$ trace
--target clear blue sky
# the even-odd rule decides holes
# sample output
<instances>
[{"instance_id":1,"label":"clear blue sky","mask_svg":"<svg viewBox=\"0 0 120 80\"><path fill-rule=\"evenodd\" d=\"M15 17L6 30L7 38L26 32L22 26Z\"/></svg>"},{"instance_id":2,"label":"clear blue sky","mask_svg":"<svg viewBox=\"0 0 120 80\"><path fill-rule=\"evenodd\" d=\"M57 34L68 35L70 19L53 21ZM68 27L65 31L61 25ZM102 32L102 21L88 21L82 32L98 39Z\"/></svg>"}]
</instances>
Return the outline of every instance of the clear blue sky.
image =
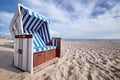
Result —
<instances>
[{"instance_id":1,"label":"clear blue sky","mask_svg":"<svg viewBox=\"0 0 120 80\"><path fill-rule=\"evenodd\" d=\"M19 3L20 3L47 17L48 18L52 19L54 22L53 24L50 24L50 31L52 36L60 36L65 39L120 39L120 0L0 0L0 17L1 15L0 22L0 35L5 36L11 36L10 32L9 31L9 24L16 10L18 2Z\"/></svg>"}]
</instances>

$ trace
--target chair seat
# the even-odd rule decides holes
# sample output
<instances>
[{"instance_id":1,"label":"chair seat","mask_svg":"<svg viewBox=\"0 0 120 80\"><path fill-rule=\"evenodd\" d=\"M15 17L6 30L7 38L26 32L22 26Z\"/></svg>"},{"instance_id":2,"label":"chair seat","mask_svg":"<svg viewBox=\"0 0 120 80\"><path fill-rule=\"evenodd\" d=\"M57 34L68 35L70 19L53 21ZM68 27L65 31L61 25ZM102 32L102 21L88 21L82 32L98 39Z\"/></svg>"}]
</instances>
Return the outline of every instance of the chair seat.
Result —
<instances>
[{"instance_id":1,"label":"chair seat","mask_svg":"<svg viewBox=\"0 0 120 80\"><path fill-rule=\"evenodd\" d=\"M34 47L34 52L46 51L47 50L56 49L56 46L43 46L41 47Z\"/></svg>"}]
</instances>

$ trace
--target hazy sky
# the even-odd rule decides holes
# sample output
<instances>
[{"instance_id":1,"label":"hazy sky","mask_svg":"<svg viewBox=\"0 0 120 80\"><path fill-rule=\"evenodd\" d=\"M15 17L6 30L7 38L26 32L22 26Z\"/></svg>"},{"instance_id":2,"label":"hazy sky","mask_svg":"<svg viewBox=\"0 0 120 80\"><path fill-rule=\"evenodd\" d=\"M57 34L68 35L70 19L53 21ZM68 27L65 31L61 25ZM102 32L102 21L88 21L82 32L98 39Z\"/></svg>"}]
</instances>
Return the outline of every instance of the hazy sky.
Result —
<instances>
[{"instance_id":1,"label":"hazy sky","mask_svg":"<svg viewBox=\"0 0 120 80\"><path fill-rule=\"evenodd\" d=\"M28 7L32 9L37 12L38 12L42 15L46 16L48 18L54 22L48 26L50 26L50 31L52 36L60 36L65 39L106 39L116 39L116 38L120 39L120 0L0 0L0 35L6 36L10 36L9 27L8 27L11 20L13 16L16 11L17 5L19 3Z\"/></svg>"}]
</instances>

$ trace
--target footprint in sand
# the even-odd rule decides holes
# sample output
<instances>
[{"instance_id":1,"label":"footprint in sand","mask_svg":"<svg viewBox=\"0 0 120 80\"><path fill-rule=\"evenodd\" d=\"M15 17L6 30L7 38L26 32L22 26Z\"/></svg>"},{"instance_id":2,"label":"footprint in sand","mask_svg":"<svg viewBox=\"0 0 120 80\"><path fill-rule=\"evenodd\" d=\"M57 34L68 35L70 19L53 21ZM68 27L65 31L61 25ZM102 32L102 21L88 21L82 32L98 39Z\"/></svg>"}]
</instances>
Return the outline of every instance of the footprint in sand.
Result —
<instances>
[{"instance_id":1,"label":"footprint in sand","mask_svg":"<svg viewBox=\"0 0 120 80\"><path fill-rule=\"evenodd\" d=\"M21 73L19 74L18 74L14 76L13 76L9 79L21 80L25 79L27 77L23 74Z\"/></svg>"},{"instance_id":2,"label":"footprint in sand","mask_svg":"<svg viewBox=\"0 0 120 80\"><path fill-rule=\"evenodd\" d=\"M0 69L0 73L2 73L4 71Z\"/></svg>"}]
</instances>

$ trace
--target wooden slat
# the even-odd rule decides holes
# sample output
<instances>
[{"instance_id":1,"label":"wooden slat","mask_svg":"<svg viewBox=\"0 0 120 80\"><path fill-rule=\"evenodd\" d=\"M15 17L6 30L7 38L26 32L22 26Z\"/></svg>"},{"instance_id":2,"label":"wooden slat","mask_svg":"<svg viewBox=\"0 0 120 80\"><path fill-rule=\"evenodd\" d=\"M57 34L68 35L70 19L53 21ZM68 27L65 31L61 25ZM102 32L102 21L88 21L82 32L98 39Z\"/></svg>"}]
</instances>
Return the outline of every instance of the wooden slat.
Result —
<instances>
[{"instance_id":1,"label":"wooden slat","mask_svg":"<svg viewBox=\"0 0 120 80\"><path fill-rule=\"evenodd\" d=\"M61 56L60 52L61 54L61 38L55 38L57 39L57 43L56 54L57 57L60 57Z\"/></svg>"},{"instance_id":2,"label":"wooden slat","mask_svg":"<svg viewBox=\"0 0 120 80\"><path fill-rule=\"evenodd\" d=\"M18 67L22 69L22 56L24 55L20 54L17 54L19 55L18 60ZM20 50L24 49L23 48L23 39L21 37L19 40L19 45L18 45Z\"/></svg>"},{"instance_id":3,"label":"wooden slat","mask_svg":"<svg viewBox=\"0 0 120 80\"><path fill-rule=\"evenodd\" d=\"M16 66L17 68L18 64L18 50L19 46L18 48L19 43L19 39L15 39L15 44L14 49L15 47L14 58L14 66Z\"/></svg>"},{"instance_id":4,"label":"wooden slat","mask_svg":"<svg viewBox=\"0 0 120 80\"><path fill-rule=\"evenodd\" d=\"M33 46L32 42L33 44L33 40L34 39L30 38L28 40L29 44L28 42L28 73L29 71L32 75L33 73Z\"/></svg>"},{"instance_id":5,"label":"wooden slat","mask_svg":"<svg viewBox=\"0 0 120 80\"><path fill-rule=\"evenodd\" d=\"M38 64L38 54L34 54L33 59L34 57L33 62L33 67L37 66Z\"/></svg>"},{"instance_id":6,"label":"wooden slat","mask_svg":"<svg viewBox=\"0 0 120 80\"><path fill-rule=\"evenodd\" d=\"M28 43L27 45L27 39L24 38L23 41L23 51L22 56L23 54L22 59L22 69L26 71L28 65L27 64L28 57L27 54L28 53L27 50L28 48L27 47Z\"/></svg>"},{"instance_id":7,"label":"wooden slat","mask_svg":"<svg viewBox=\"0 0 120 80\"><path fill-rule=\"evenodd\" d=\"M40 65L36 67L34 67L33 72L34 73L35 73L50 65L58 61L59 58L55 57L57 58L54 58Z\"/></svg>"}]
</instances>

